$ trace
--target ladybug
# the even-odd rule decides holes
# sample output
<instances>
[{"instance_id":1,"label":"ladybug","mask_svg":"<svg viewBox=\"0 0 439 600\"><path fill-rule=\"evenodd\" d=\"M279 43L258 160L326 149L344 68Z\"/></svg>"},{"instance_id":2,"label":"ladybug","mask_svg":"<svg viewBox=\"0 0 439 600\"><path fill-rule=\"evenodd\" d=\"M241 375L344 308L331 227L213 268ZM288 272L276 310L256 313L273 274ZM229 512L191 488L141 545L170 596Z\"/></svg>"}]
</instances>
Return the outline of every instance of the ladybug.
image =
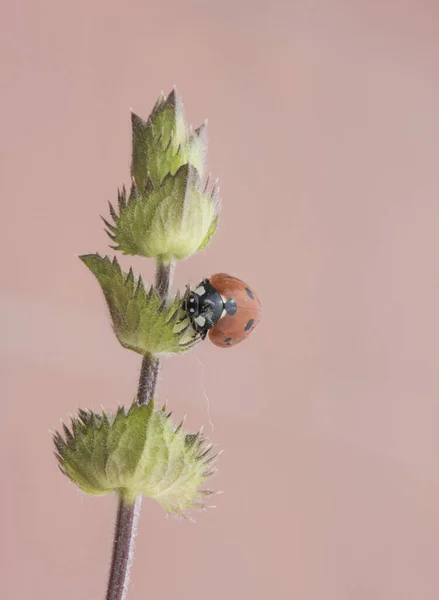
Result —
<instances>
[{"instance_id":1,"label":"ladybug","mask_svg":"<svg viewBox=\"0 0 439 600\"><path fill-rule=\"evenodd\" d=\"M229 347L237 344L244 340L256 327L260 319L261 305L257 296L245 282L233 276L223 273L213 275L208 279L204 279L187 297L184 304L184 310L194 330L204 339L209 333L209 338L217 347Z\"/></svg>"}]
</instances>

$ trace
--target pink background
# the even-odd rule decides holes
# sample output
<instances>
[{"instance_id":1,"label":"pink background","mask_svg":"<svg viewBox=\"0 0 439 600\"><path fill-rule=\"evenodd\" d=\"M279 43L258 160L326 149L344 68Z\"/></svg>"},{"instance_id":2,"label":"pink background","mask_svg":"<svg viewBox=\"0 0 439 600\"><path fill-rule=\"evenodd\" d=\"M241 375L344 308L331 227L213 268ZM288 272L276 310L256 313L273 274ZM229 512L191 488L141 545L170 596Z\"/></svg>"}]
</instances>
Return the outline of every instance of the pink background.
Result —
<instances>
[{"instance_id":1,"label":"pink background","mask_svg":"<svg viewBox=\"0 0 439 600\"><path fill-rule=\"evenodd\" d=\"M74 255L93 251L110 252L99 216L129 174L130 131L129 106L146 117L162 88L167 93L175 82L184 100L188 120L196 126L209 117L209 170L220 177L223 208L219 232L207 251L177 266L176 288L218 271L232 272L248 281L263 299L263 320L248 342L227 352L206 343L184 357L165 360L158 394L192 430L202 425L224 452L212 486L226 492L215 499L218 509L198 515L196 524L169 519L154 501L144 501L129 600L160 599L437 600L439 593L439 316L439 174L439 4L433 0L281 1L192 0L167 2L98 0L3 0L0 17L0 140L2 280L0 297L2 394L0 426L2 463L0 600L85 600L104 597L116 506L115 497L84 497L58 472L48 431L79 406L97 409L131 402L136 387L141 358L121 348L112 334L98 284ZM148 281L153 276L153 261L132 261ZM206 393L215 430L210 431Z\"/></svg>"}]
</instances>

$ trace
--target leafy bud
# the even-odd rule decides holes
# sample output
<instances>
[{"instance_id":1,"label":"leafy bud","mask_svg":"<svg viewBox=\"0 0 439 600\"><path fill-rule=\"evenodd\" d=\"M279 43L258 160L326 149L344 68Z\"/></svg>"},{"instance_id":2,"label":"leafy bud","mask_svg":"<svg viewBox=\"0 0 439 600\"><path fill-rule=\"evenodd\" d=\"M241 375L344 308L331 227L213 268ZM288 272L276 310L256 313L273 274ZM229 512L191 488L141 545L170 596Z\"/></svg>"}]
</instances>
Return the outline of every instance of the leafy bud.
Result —
<instances>
[{"instance_id":1,"label":"leafy bud","mask_svg":"<svg viewBox=\"0 0 439 600\"><path fill-rule=\"evenodd\" d=\"M132 404L127 413L122 406L115 415L80 410L78 415L71 417L70 429L63 425L63 436L58 432L53 433L60 470L85 492L94 495L102 495L117 491L129 504L140 494L156 499L168 512L182 513L186 508L203 508L203 497L213 492L200 490L209 475L213 474L212 465L215 457L209 457L213 446L207 443L200 433L193 435L185 434L181 423L175 430L170 417L164 411L155 409L152 401L149 405Z\"/></svg>"},{"instance_id":2,"label":"leafy bud","mask_svg":"<svg viewBox=\"0 0 439 600\"><path fill-rule=\"evenodd\" d=\"M163 301L152 286L147 293L141 277L135 278L132 268L128 273L123 272L116 258L111 261L108 256L102 257L98 254L92 254L79 257L95 276L101 286L109 309L114 331L122 346L143 355L147 353L154 354L177 354L189 349L199 340L192 328L182 308L183 300L178 293L171 301Z\"/></svg>"},{"instance_id":3,"label":"leafy bud","mask_svg":"<svg viewBox=\"0 0 439 600\"><path fill-rule=\"evenodd\" d=\"M149 179L143 194L134 184L127 200L125 188L119 194L119 215L110 204L110 210L114 221L113 225L104 220L110 237L115 243L113 248L121 251L125 254L149 257L156 257L161 261L166 263L173 259L185 259L205 247L215 232L218 218L218 188L216 184L211 192L202 187L198 171L191 164L185 164L179 168L175 175L168 174L159 188L154 186Z\"/></svg>"},{"instance_id":4,"label":"leafy bud","mask_svg":"<svg viewBox=\"0 0 439 600\"><path fill-rule=\"evenodd\" d=\"M207 151L207 128L206 123L192 133L188 131L184 116L183 104L177 91L175 88L166 98L161 94L147 122L132 112L132 142L133 146L132 155L131 174L138 189L142 192L147 184L148 175L154 186L160 186L164 179L169 173L174 174L184 164L190 163L196 167L203 178Z\"/></svg>"}]
</instances>

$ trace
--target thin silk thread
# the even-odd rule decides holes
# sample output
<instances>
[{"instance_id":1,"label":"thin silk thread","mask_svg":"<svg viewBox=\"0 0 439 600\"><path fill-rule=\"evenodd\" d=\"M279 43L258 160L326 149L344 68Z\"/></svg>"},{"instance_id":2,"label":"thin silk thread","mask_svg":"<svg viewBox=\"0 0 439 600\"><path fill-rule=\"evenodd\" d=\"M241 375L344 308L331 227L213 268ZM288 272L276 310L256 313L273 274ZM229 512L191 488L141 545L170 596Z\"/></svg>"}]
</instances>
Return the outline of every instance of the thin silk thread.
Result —
<instances>
[{"instance_id":1,"label":"thin silk thread","mask_svg":"<svg viewBox=\"0 0 439 600\"><path fill-rule=\"evenodd\" d=\"M201 387L203 395L206 401L207 409L207 415L209 424L213 433L214 430L214 425L211 418L210 402L204 382L204 377L205 369L204 364L196 353L197 349L194 350L194 355L197 361L201 368Z\"/></svg>"}]
</instances>

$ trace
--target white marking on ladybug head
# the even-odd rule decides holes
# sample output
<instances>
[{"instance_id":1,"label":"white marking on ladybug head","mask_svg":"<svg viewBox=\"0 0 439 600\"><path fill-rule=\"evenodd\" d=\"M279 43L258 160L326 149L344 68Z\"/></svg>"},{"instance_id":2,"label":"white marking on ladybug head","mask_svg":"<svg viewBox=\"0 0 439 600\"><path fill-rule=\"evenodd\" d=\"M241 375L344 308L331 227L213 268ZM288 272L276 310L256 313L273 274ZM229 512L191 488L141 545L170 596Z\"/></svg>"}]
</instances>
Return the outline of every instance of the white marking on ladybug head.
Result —
<instances>
[{"instance_id":1,"label":"white marking on ladybug head","mask_svg":"<svg viewBox=\"0 0 439 600\"><path fill-rule=\"evenodd\" d=\"M190 298L189 302L192 303L196 302L194 301L196 300L192 297L193 298Z\"/></svg>"},{"instance_id":2,"label":"white marking on ladybug head","mask_svg":"<svg viewBox=\"0 0 439 600\"><path fill-rule=\"evenodd\" d=\"M194 308L190 308L189 312L192 313L196 312L195 311L195 309Z\"/></svg>"},{"instance_id":3,"label":"white marking on ladybug head","mask_svg":"<svg viewBox=\"0 0 439 600\"><path fill-rule=\"evenodd\" d=\"M206 291L204 287L204 286L200 286L193 292L199 296L205 295Z\"/></svg>"},{"instance_id":4,"label":"white marking on ladybug head","mask_svg":"<svg viewBox=\"0 0 439 600\"><path fill-rule=\"evenodd\" d=\"M197 325L202 326L200 327L205 326L204 325L206 321L205 317L201 316L196 317L195 319L195 323L197 323Z\"/></svg>"}]
</instances>

